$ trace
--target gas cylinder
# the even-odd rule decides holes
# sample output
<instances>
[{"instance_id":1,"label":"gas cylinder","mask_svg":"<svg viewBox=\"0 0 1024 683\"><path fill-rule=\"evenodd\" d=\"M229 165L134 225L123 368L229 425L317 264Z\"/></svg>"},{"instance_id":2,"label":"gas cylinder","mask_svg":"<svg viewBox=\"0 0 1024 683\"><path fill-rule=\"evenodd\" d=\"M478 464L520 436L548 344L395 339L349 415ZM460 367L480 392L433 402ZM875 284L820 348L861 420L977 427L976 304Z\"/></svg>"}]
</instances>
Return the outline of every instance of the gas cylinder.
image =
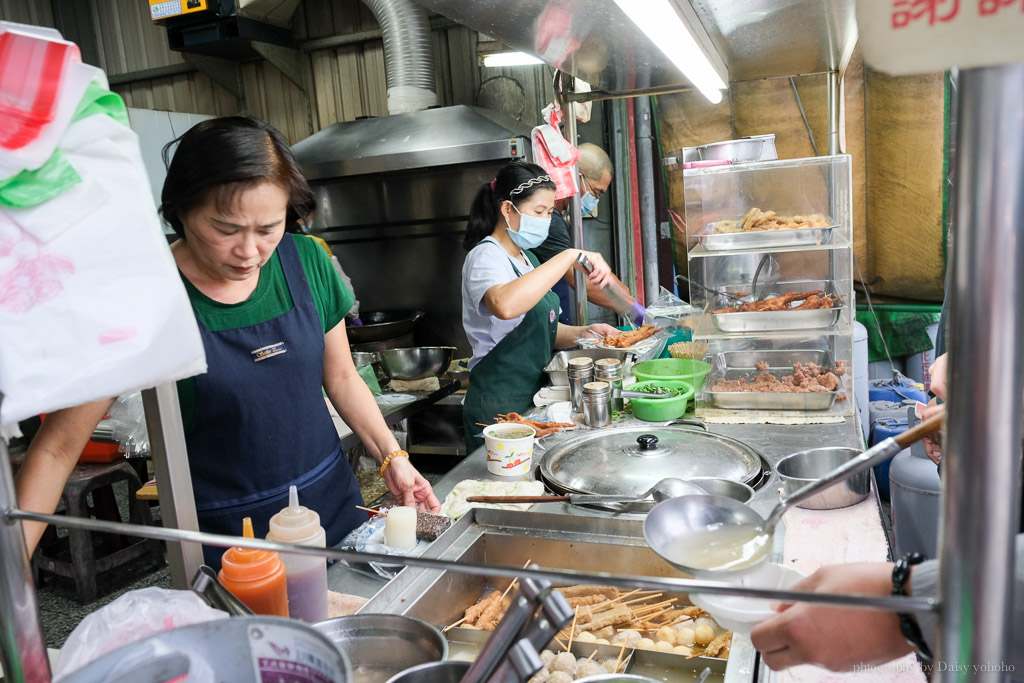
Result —
<instances>
[{"instance_id":1,"label":"gas cylinder","mask_svg":"<svg viewBox=\"0 0 1024 683\"><path fill-rule=\"evenodd\" d=\"M927 456L922 442L917 442L893 458L889 471L890 490L893 518L893 526L895 541L894 556L901 556L908 552L919 552L930 558L936 557L940 504L941 482L937 467ZM919 421L910 408L908 422L912 427Z\"/></svg>"}]
</instances>

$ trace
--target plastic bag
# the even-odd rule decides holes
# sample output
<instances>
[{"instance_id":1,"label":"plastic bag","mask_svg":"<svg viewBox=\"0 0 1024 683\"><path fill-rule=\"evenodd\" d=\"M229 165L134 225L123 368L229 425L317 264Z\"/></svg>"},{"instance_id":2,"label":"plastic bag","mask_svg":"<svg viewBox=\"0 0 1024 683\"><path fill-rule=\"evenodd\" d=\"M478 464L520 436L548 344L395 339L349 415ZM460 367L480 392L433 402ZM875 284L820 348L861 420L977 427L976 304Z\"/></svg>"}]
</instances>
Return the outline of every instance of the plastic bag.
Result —
<instances>
[{"instance_id":1,"label":"plastic bag","mask_svg":"<svg viewBox=\"0 0 1024 683\"><path fill-rule=\"evenodd\" d=\"M210 607L193 592L151 587L128 592L85 618L73 631L63 646L54 674L55 682L109 652L157 633L179 627L229 617L227 613Z\"/></svg>"},{"instance_id":2,"label":"plastic bag","mask_svg":"<svg viewBox=\"0 0 1024 683\"><path fill-rule=\"evenodd\" d=\"M118 451L126 457L139 457L148 455L150 443L141 393L135 392L118 398L108 411L109 421L111 428L111 438L119 443Z\"/></svg>"},{"instance_id":3,"label":"plastic bag","mask_svg":"<svg viewBox=\"0 0 1024 683\"><path fill-rule=\"evenodd\" d=\"M676 330L686 327L693 328L702 312L701 310L680 299L667 289L662 287L657 298L647 307L644 320L644 324L653 324L664 330Z\"/></svg>"},{"instance_id":4,"label":"plastic bag","mask_svg":"<svg viewBox=\"0 0 1024 683\"><path fill-rule=\"evenodd\" d=\"M20 181L19 206L0 206L0 339L0 390L5 396L0 413L0 424L8 424L42 413L116 395L205 372L205 355L192 309L170 252L154 206L135 134L128 126L124 103L108 89L102 70L74 63L62 88L87 81L71 122L61 136L57 150L81 180L52 197L47 183L33 183L33 168L26 159ZM17 150L7 150L8 168L17 156ZM24 194L39 189L36 201Z\"/></svg>"}]
</instances>

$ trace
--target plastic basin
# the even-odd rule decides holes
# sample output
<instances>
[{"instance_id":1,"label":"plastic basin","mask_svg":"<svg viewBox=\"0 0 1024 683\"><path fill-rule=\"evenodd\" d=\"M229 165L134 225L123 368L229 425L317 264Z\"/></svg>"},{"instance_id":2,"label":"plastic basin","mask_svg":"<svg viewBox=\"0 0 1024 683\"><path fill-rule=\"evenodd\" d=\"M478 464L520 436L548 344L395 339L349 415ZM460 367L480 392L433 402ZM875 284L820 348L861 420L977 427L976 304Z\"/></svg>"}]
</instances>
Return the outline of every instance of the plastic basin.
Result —
<instances>
[{"instance_id":1,"label":"plastic basin","mask_svg":"<svg viewBox=\"0 0 1024 683\"><path fill-rule=\"evenodd\" d=\"M645 391L657 387L663 387L683 390L682 394L675 396L667 396L663 398L630 398L634 417L641 420L655 422L672 420L681 417L686 411L689 399L693 397L694 393L693 387L690 383L681 381L646 381L636 383L627 389L631 391Z\"/></svg>"},{"instance_id":2,"label":"plastic basin","mask_svg":"<svg viewBox=\"0 0 1024 683\"><path fill-rule=\"evenodd\" d=\"M688 382L698 391L702 388L705 379L712 369L711 364L702 361L686 359L667 358L647 361L635 364L632 368L632 373L638 381L656 381L667 380Z\"/></svg>"}]
</instances>

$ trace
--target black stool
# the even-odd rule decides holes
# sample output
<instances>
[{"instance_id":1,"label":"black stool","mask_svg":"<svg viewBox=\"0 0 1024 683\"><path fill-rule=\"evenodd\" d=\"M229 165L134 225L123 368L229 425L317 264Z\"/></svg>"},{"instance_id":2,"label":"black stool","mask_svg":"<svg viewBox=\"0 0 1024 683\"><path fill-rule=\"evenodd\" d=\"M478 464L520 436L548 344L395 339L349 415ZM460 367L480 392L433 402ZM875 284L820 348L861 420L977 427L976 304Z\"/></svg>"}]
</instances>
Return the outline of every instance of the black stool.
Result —
<instances>
[{"instance_id":1,"label":"black stool","mask_svg":"<svg viewBox=\"0 0 1024 683\"><path fill-rule=\"evenodd\" d=\"M88 603L95 599L97 594L97 574L119 567L140 557L150 556L157 565L164 562L161 544L156 539L143 539L116 534L92 533L84 529L69 528L66 542L57 538L56 532L51 526L37 548L32 560L34 573L44 571L73 579L76 587L76 595L79 602ZM142 484L134 468L123 458L111 463L78 463L66 482L62 495L68 516L116 521L122 521L113 494L112 483L127 481L129 504L129 521L134 524L153 525L149 504L136 498L135 493L141 488ZM88 496L92 492L93 506L88 505Z\"/></svg>"}]
</instances>

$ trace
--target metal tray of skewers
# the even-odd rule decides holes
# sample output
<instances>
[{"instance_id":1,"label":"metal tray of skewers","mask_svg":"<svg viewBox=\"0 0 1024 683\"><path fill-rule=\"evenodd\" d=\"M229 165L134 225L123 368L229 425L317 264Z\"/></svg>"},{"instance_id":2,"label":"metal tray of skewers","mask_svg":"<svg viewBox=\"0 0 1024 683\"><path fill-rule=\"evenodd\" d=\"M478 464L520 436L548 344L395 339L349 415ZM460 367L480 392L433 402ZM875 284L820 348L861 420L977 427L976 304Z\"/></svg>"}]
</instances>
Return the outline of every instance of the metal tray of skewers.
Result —
<instances>
[{"instance_id":1,"label":"metal tray of skewers","mask_svg":"<svg viewBox=\"0 0 1024 683\"><path fill-rule=\"evenodd\" d=\"M697 242L707 251L720 251L744 249L768 249L784 247L822 245L827 244L832 240L834 232L838 225L789 229L744 231L723 233L715 232L715 223L708 223L702 232L696 235Z\"/></svg>"},{"instance_id":2,"label":"metal tray of skewers","mask_svg":"<svg viewBox=\"0 0 1024 683\"><path fill-rule=\"evenodd\" d=\"M529 563L542 567L606 572L623 576L686 577L659 557L644 541L641 520L474 508L440 536L422 556L454 560L463 565L519 567ZM692 680L707 667L711 667L716 680L747 680L754 661L754 651L747 635L729 633L702 615L699 621L683 622L689 603L687 595L620 590L621 600L599 600L588 610L579 610L592 619L621 604L644 620L694 629L701 623L712 624L714 639L702 646L699 642L684 649L644 650L638 641L642 633L623 625L623 632L609 635L574 624L576 635L569 643L564 632L547 647L556 653L568 649L576 659L585 658L613 665L620 673L626 671L672 682ZM480 621L515 588L508 579L409 567L387 584L360 609L360 613L396 613L418 618L442 629L449 641L449 659L473 659L491 632ZM576 588L603 593L599 586L580 585ZM647 632L653 642L658 640L657 630ZM713 655L707 650L718 643L720 649Z\"/></svg>"},{"instance_id":3,"label":"metal tray of skewers","mask_svg":"<svg viewBox=\"0 0 1024 683\"><path fill-rule=\"evenodd\" d=\"M711 388L707 393L714 407L733 410L776 410L822 411L830 409L844 389L841 379L835 391L786 392L782 391L717 391L713 388L718 380L736 381L742 379L750 379L757 373L766 372L778 378L794 374L793 366L797 363L807 366L812 364L830 369L834 367L831 352L824 350L770 350L766 351L743 351L718 353L712 360L714 368L710 381Z\"/></svg>"}]
</instances>

